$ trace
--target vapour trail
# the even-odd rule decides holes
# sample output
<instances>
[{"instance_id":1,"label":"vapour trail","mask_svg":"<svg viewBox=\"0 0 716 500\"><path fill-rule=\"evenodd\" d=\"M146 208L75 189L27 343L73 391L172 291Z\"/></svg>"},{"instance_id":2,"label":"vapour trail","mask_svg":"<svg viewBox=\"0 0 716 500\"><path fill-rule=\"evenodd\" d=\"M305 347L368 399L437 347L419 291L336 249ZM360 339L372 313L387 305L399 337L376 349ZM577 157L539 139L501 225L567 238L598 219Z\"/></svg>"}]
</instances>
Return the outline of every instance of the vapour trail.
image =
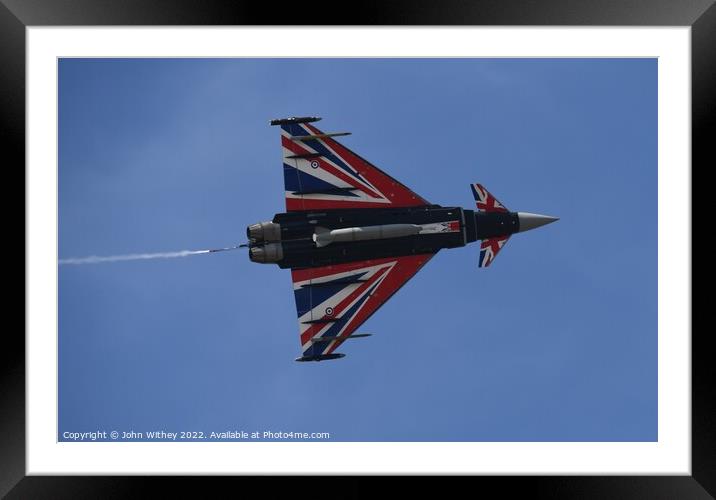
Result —
<instances>
[{"instance_id":1,"label":"vapour trail","mask_svg":"<svg viewBox=\"0 0 716 500\"><path fill-rule=\"evenodd\" d=\"M237 246L218 249L198 250L193 251L187 250L172 252L154 253L132 254L109 256L92 256L77 258L73 258L59 259L59 265L72 265L91 264L113 262L139 260L176 258L209 253L232 250L240 247Z\"/></svg>"}]
</instances>

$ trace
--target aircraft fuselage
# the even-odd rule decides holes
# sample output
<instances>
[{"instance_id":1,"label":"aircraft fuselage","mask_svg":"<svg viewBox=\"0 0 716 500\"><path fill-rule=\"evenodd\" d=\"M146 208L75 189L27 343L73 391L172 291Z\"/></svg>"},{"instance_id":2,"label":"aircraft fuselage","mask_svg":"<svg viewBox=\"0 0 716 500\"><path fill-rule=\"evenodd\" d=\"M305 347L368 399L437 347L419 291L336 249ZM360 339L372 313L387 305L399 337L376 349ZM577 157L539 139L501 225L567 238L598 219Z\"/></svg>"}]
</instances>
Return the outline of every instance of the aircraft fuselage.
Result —
<instances>
[{"instance_id":1,"label":"aircraft fuselage","mask_svg":"<svg viewBox=\"0 0 716 500\"><path fill-rule=\"evenodd\" d=\"M520 220L517 212L491 213L476 212L458 207L443 207L436 204L418 207L365 209L347 209L280 213L275 215L272 221L251 225L246 230L250 241L249 256L252 261L262 263L274 263L283 268L308 268L364 260L416 254L433 254L442 249L460 247L481 239L510 235L520 230Z\"/></svg>"}]
</instances>

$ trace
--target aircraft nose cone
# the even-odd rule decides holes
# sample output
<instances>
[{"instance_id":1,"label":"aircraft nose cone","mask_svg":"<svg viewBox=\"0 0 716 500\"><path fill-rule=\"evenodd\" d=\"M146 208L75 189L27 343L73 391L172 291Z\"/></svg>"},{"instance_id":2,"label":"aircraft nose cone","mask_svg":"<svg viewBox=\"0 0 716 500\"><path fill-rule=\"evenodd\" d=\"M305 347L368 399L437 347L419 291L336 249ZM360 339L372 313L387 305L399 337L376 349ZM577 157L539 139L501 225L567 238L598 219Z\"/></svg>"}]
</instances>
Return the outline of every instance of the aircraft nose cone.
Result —
<instances>
[{"instance_id":1,"label":"aircraft nose cone","mask_svg":"<svg viewBox=\"0 0 716 500\"><path fill-rule=\"evenodd\" d=\"M519 226L519 232L522 232L539 227L553 222L560 219L557 217L553 217L544 215L522 212L518 212Z\"/></svg>"}]
</instances>

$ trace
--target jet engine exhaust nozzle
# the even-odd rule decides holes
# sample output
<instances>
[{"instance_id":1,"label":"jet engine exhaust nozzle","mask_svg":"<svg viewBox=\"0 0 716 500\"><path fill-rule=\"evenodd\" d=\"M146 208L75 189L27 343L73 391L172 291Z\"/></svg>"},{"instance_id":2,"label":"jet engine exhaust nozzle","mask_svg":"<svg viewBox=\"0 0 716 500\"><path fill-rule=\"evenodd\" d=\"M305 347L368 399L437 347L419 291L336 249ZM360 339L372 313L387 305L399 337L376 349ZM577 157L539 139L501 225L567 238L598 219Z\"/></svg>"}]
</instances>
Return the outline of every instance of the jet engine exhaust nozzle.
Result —
<instances>
[{"instance_id":1,"label":"jet engine exhaust nozzle","mask_svg":"<svg viewBox=\"0 0 716 500\"><path fill-rule=\"evenodd\" d=\"M269 244L249 247L249 257L251 261L259 263L274 263L283 259L283 249L281 243L267 243Z\"/></svg>"},{"instance_id":2,"label":"jet engine exhaust nozzle","mask_svg":"<svg viewBox=\"0 0 716 500\"><path fill-rule=\"evenodd\" d=\"M269 221L266 221L255 224L253 224L247 227L247 236L251 242L259 242L266 241L268 242L281 240L281 228L279 224Z\"/></svg>"}]
</instances>

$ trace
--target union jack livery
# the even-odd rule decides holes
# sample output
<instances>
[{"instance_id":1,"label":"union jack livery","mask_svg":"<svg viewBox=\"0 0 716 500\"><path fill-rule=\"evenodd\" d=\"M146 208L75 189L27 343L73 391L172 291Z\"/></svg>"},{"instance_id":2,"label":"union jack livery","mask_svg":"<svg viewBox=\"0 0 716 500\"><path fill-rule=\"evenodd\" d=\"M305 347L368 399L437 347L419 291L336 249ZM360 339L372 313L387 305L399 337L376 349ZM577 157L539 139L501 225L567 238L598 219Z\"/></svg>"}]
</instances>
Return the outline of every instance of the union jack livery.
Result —
<instances>
[{"instance_id":1,"label":"union jack livery","mask_svg":"<svg viewBox=\"0 0 716 500\"><path fill-rule=\"evenodd\" d=\"M274 215L273 220L251 225L247 229L249 256L253 262L277 264L281 268L291 269L302 355L296 361L318 361L341 358L345 355L334 351L346 340L371 336L355 331L431 259L440 249L460 247L482 239L478 267L488 267L511 235L553 222L557 218L521 212L510 212L480 184L471 184L478 211L432 204L334 139L349 134L345 132L324 133L313 125L320 117L293 117L270 121L281 128L286 212Z\"/></svg>"},{"instance_id":2,"label":"union jack livery","mask_svg":"<svg viewBox=\"0 0 716 500\"><path fill-rule=\"evenodd\" d=\"M482 240L478 267L485 267L489 266L496 256L499 251L505 244L509 238L509 236L503 236L495 238L487 239Z\"/></svg>"},{"instance_id":3,"label":"union jack livery","mask_svg":"<svg viewBox=\"0 0 716 500\"><path fill-rule=\"evenodd\" d=\"M303 352L302 359L308 360L313 358L331 356L334 351L345 339L359 337L352 333L404 284L431 258L434 254L420 254L326 266L292 271L292 275L299 325L300 338Z\"/></svg>"},{"instance_id":4,"label":"union jack livery","mask_svg":"<svg viewBox=\"0 0 716 500\"><path fill-rule=\"evenodd\" d=\"M471 185L472 191L479 211L489 212L508 213L507 208L503 205L485 188L480 184L475 183ZM509 238L509 233L508 235L482 240L478 263L478 267L488 267L492 262L500 250L506 243Z\"/></svg>"},{"instance_id":5,"label":"union jack livery","mask_svg":"<svg viewBox=\"0 0 716 500\"><path fill-rule=\"evenodd\" d=\"M471 184L474 197L476 201L477 209L482 211L491 212L507 212L508 210L492 195L480 184Z\"/></svg>"}]
</instances>

